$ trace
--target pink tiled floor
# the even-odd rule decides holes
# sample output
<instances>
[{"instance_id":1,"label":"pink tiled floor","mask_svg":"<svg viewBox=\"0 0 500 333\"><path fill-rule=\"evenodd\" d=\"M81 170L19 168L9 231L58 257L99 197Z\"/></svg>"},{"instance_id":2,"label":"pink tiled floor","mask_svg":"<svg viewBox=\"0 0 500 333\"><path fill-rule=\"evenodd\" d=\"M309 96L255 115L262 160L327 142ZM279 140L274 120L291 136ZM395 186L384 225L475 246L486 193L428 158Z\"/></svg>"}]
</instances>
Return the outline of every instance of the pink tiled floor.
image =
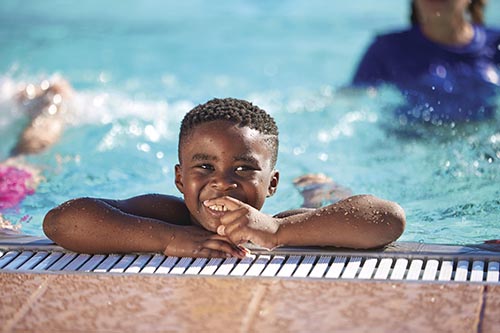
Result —
<instances>
[{"instance_id":1,"label":"pink tiled floor","mask_svg":"<svg viewBox=\"0 0 500 333\"><path fill-rule=\"evenodd\" d=\"M0 273L0 284L2 292L0 299L0 323L3 332L454 332L498 332L500 328L500 286L478 284L393 282L279 279L181 276L90 274L40 274Z\"/></svg>"}]
</instances>

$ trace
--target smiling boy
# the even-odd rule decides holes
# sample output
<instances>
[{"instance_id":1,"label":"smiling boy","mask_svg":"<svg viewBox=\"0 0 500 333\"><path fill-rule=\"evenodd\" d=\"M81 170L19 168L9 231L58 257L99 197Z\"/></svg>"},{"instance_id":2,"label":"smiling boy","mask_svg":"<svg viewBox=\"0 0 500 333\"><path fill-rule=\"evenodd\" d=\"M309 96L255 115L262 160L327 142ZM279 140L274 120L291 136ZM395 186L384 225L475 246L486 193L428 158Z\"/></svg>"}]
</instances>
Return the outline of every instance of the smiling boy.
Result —
<instances>
[{"instance_id":1,"label":"smiling boy","mask_svg":"<svg viewBox=\"0 0 500 333\"><path fill-rule=\"evenodd\" d=\"M396 240L403 232L405 225L405 214L398 204L368 195L353 196L328 206L316 209L304 209L289 211L272 216L260 212L266 198L275 194L279 181L279 173L275 168L278 149L278 129L272 117L263 110L243 99L214 99L191 110L183 119L179 137L179 164L175 166L175 183L184 199L166 195L148 194L122 200L83 198L71 200L49 211L44 220L43 227L46 235L60 245L73 251L89 253L159 252L174 256L208 257L245 256L248 251L242 246L248 242L270 249L280 246L329 246L359 248L376 248Z\"/></svg>"}]
</instances>

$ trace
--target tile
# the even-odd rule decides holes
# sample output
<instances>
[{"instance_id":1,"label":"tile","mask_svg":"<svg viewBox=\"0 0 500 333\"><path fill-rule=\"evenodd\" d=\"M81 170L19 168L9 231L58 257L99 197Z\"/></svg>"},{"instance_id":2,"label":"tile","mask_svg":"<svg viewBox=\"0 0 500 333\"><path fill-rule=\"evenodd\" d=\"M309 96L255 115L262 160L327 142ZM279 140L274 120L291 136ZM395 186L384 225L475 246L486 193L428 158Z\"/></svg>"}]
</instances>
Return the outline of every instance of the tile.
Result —
<instances>
[{"instance_id":1,"label":"tile","mask_svg":"<svg viewBox=\"0 0 500 333\"><path fill-rule=\"evenodd\" d=\"M17 320L19 316L29 308L44 291L46 285L46 281L50 279L49 275L41 276L43 275L7 273L2 272L0 275L0 288L1 292L0 303L0 321L2 330L10 328Z\"/></svg>"},{"instance_id":2,"label":"tile","mask_svg":"<svg viewBox=\"0 0 500 333\"><path fill-rule=\"evenodd\" d=\"M484 305L484 310L483 319L481 325L482 332L487 333L497 333L500 329L500 285L488 285L485 290Z\"/></svg>"},{"instance_id":3,"label":"tile","mask_svg":"<svg viewBox=\"0 0 500 333\"><path fill-rule=\"evenodd\" d=\"M424 283L295 279L180 276L170 276L110 274L13 274L2 273L0 277L2 289L0 321L9 325L2 325L3 332L202 332L357 332L474 332L480 327L486 332L494 332L499 323L500 286L485 286L480 284L434 283Z\"/></svg>"},{"instance_id":4,"label":"tile","mask_svg":"<svg viewBox=\"0 0 500 333\"><path fill-rule=\"evenodd\" d=\"M250 332L408 332L468 332L475 331L479 319L482 290L482 285L452 284L424 284L410 283L319 281L313 283L309 281L280 281L277 288L270 288L261 303Z\"/></svg>"},{"instance_id":5,"label":"tile","mask_svg":"<svg viewBox=\"0 0 500 333\"><path fill-rule=\"evenodd\" d=\"M42 297L38 301L15 326L15 331L27 331L100 332L169 332L222 331L228 328L240 327L248 306L258 285L258 281L248 281L243 283L240 279L160 276L76 274L56 275Z\"/></svg>"}]
</instances>

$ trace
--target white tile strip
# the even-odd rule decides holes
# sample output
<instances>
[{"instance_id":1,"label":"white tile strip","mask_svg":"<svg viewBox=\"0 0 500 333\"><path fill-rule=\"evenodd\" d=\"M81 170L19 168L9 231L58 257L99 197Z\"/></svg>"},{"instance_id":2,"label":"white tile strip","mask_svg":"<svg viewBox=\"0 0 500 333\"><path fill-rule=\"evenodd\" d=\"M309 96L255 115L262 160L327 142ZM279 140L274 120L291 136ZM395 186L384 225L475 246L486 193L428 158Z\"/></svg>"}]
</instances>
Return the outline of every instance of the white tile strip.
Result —
<instances>
[{"instance_id":1,"label":"white tile strip","mask_svg":"<svg viewBox=\"0 0 500 333\"><path fill-rule=\"evenodd\" d=\"M31 251L23 251L12 261L7 265L3 269L10 270L16 270L33 256L33 252Z\"/></svg>"},{"instance_id":2,"label":"white tile strip","mask_svg":"<svg viewBox=\"0 0 500 333\"><path fill-rule=\"evenodd\" d=\"M328 268L330 262L332 258L331 256L321 256L316 264L312 270L312 271L309 276L309 277L314 278L322 278Z\"/></svg>"},{"instance_id":3,"label":"white tile strip","mask_svg":"<svg viewBox=\"0 0 500 333\"><path fill-rule=\"evenodd\" d=\"M179 275L177 274L182 274L185 272L189 265L193 260L193 258L187 257L182 257L178 263L173 267L169 273L170 274L174 274Z\"/></svg>"},{"instance_id":4,"label":"white tile strip","mask_svg":"<svg viewBox=\"0 0 500 333\"><path fill-rule=\"evenodd\" d=\"M178 257L167 257L163 262L158 268L155 273L160 274L168 274L172 269L176 263L179 259Z\"/></svg>"},{"instance_id":5,"label":"white tile strip","mask_svg":"<svg viewBox=\"0 0 500 333\"><path fill-rule=\"evenodd\" d=\"M288 277L292 276L292 275L296 269L300 261L301 257L297 255L291 255L287 260L280 270L278 271L277 276L280 277Z\"/></svg>"},{"instance_id":6,"label":"white tile strip","mask_svg":"<svg viewBox=\"0 0 500 333\"><path fill-rule=\"evenodd\" d=\"M485 280L483 279L484 275L484 266L485 266L483 261L474 261L472 265L472 269L470 279L470 281L479 282Z\"/></svg>"},{"instance_id":7,"label":"white tile strip","mask_svg":"<svg viewBox=\"0 0 500 333\"><path fill-rule=\"evenodd\" d=\"M248 276L259 276L269 262L272 256L268 255L260 255L251 266L245 275Z\"/></svg>"},{"instance_id":8,"label":"white tile strip","mask_svg":"<svg viewBox=\"0 0 500 333\"><path fill-rule=\"evenodd\" d=\"M97 272L196 275L286 277L303 278L358 279L432 281L483 282L500 283L500 262L477 259L474 260L462 257L460 259L420 258L409 259L401 256L372 258L370 257L338 255L311 255L258 253L249 255L241 260L236 258L190 258L166 257L162 254L96 255L80 254L69 252L38 250L0 250L0 270L15 271L64 271Z\"/></svg>"},{"instance_id":9,"label":"white tile strip","mask_svg":"<svg viewBox=\"0 0 500 333\"><path fill-rule=\"evenodd\" d=\"M452 276L453 270L453 261L447 260L443 261L442 261L439 274L438 280L441 281L450 281Z\"/></svg>"},{"instance_id":10,"label":"white tile strip","mask_svg":"<svg viewBox=\"0 0 500 333\"><path fill-rule=\"evenodd\" d=\"M428 281L432 281L436 280L436 277L439 265L439 261L435 259L430 259L428 260L427 260L422 278L422 280Z\"/></svg>"},{"instance_id":11,"label":"white tile strip","mask_svg":"<svg viewBox=\"0 0 500 333\"><path fill-rule=\"evenodd\" d=\"M493 262L489 262L488 266L487 279L488 282L496 282L496 283L500 282L499 272L500 264L499 262L491 261Z\"/></svg>"},{"instance_id":12,"label":"white tile strip","mask_svg":"<svg viewBox=\"0 0 500 333\"><path fill-rule=\"evenodd\" d=\"M228 276L235 266L237 262L237 258L233 257L229 258L227 258L216 271L214 274L214 275L221 276Z\"/></svg>"},{"instance_id":13,"label":"white tile strip","mask_svg":"<svg viewBox=\"0 0 500 333\"><path fill-rule=\"evenodd\" d=\"M413 259L411 262L406 278L408 280L419 280L423 265L423 260L419 259Z\"/></svg>"},{"instance_id":14,"label":"white tile strip","mask_svg":"<svg viewBox=\"0 0 500 333\"><path fill-rule=\"evenodd\" d=\"M114 254L110 254L112 255L108 255L106 259L102 262L99 265L95 270L94 268L94 272L106 272L113 268L116 263L122 258L122 255Z\"/></svg>"},{"instance_id":15,"label":"white tile strip","mask_svg":"<svg viewBox=\"0 0 500 333\"><path fill-rule=\"evenodd\" d=\"M124 272L127 273L139 273L142 269L152 257L152 255L148 254L142 254L137 257L130 265L130 266L126 268Z\"/></svg>"},{"instance_id":16,"label":"white tile strip","mask_svg":"<svg viewBox=\"0 0 500 333\"><path fill-rule=\"evenodd\" d=\"M405 277L406 270L408 263L408 259L404 258L399 258L397 259L390 277L391 280L401 280Z\"/></svg>"},{"instance_id":17,"label":"white tile strip","mask_svg":"<svg viewBox=\"0 0 500 333\"><path fill-rule=\"evenodd\" d=\"M388 278L390 271L392 266L393 260L392 258L384 258L382 259L381 259L374 277L374 279L382 279L384 280Z\"/></svg>"},{"instance_id":18,"label":"white tile strip","mask_svg":"<svg viewBox=\"0 0 500 333\"><path fill-rule=\"evenodd\" d=\"M316 256L305 256L305 257L299 265L294 273L293 272L293 277L306 277L312 269L314 263L316 259Z\"/></svg>"},{"instance_id":19,"label":"white tile strip","mask_svg":"<svg viewBox=\"0 0 500 333\"><path fill-rule=\"evenodd\" d=\"M62 271L64 267L70 263L77 255L76 253L69 252L67 253L66 253L60 258L51 265L48 269L50 271Z\"/></svg>"},{"instance_id":20,"label":"white tile strip","mask_svg":"<svg viewBox=\"0 0 500 333\"><path fill-rule=\"evenodd\" d=\"M351 279L355 278L359 268L360 267L362 258L360 257L351 257L344 270L341 276L342 279Z\"/></svg>"},{"instance_id":21,"label":"white tile strip","mask_svg":"<svg viewBox=\"0 0 500 333\"><path fill-rule=\"evenodd\" d=\"M151 260L144 266L140 272L141 273L147 274L151 274L155 272L156 270L161 264L165 259L165 256L161 254L155 254Z\"/></svg>"},{"instance_id":22,"label":"white tile strip","mask_svg":"<svg viewBox=\"0 0 500 333\"><path fill-rule=\"evenodd\" d=\"M132 254L128 254L123 256L109 271L109 272L116 273L123 273L136 258L137 256Z\"/></svg>"},{"instance_id":23,"label":"white tile strip","mask_svg":"<svg viewBox=\"0 0 500 333\"><path fill-rule=\"evenodd\" d=\"M336 256L333 263L332 264L327 272L325 276L327 278L339 278L344 268L345 263L347 258L344 256Z\"/></svg>"},{"instance_id":24,"label":"white tile strip","mask_svg":"<svg viewBox=\"0 0 500 333\"><path fill-rule=\"evenodd\" d=\"M106 257L106 255L93 255L87 262L78 269L78 271L89 272L94 271L94 270Z\"/></svg>"},{"instance_id":25,"label":"white tile strip","mask_svg":"<svg viewBox=\"0 0 500 333\"><path fill-rule=\"evenodd\" d=\"M184 274L189 275L198 275L208 260L208 258L197 258L188 268L185 272Z\"/></svg>"},{"instance_id":26,"label":"white tile strip","mask_svg":"<svg viewBox=\"0 0 500 333\"><path fill-rule=\"evenodd\" d=\"M465 260L459 260L457 264L457 269L456 267L454 279L456 281L466 281L467 279L469 262Z\"/></svg>"},{"instance_id":27,"label":"white tile strip","mask_svg":"<svg viewBox=\"0 0 500 333\"><path fill-rule=\"evenodd\" d=\"M42 271L46 270L55 262L64 255L63 254L62 252L52 252L51 254L46 257L37 265L33 268L33 271Z\"/></svg>"},{"instance_id":28,"label":"white tile strip","mask_svg":"<svg viewBox=\"0 0 500 333\"><path fill-rule=\"evenodd\" d=\"M239 262L234 268L229 275L234 276L241 276L245 275L246 272L256 257L255 255L248 255Z\"/></svg>"},{"instance_id":29,"label":"white tile strip","mask_svg":"<svg viewBox=\"0 0 500 333\"><path fill-rule=\"evenodd\" d=\"M89 259L91 255L87 254L80 254L66 266L61 270L66 271L76 271L80 267Z\"/></svg>"},{"instance_id":30,"label":"white tile strip","mask_svg":"<svg viewBox=\"0 0 500 333\"><path fill-rule=\"evenodd\" d=\"M272 277L276 276L277 273L282 266L285 261L286 256L280 255L275 255L262 273L261 276Z\"/></svg>"},{"instance_id":31,"label":"white tile strip","mask_svg":"<svg viewBox=\"0 0 500 333\"><path fill-rule=\"evenodd\" d=\"M359 279L371 279L375 271L375 268L378 262L378 258L369 258L365 260L365 261L358 276Z\"/></svg>"},{"instance_id":32,"label":"white tile strip","mask_svg":"<svg viewBox=\"0 0 500 333\"><path fill-rule=\"evenodd\" d=\"M33 256L26 262L21 266L17 269L22 270L30 270L37 265L49 255L49 253L45 251L42 251L38 252Z\"/></svg>"},{"instance_id":33,"label":"white tile strip","mask_svg":"<svg viewBox=\"0 0 500 333\"><path fill-rule=\"evenodd\" d=\"M12 260L18 256L20 252L18 251L9 251L3 255L0 259L0 268L3 268L9 264Z\"/></svg>"},{"instance_id":34,"label":"white tile strip","mask_svg":"<svg viewBox=\"0 0 500 333\"><path fill-rule=\"evenodd\" d=\"M222 262L224 260L221 258L212 258L203 268L200 272L200 275L213 275L216 271Z\"/></svg>"}]
</instances>

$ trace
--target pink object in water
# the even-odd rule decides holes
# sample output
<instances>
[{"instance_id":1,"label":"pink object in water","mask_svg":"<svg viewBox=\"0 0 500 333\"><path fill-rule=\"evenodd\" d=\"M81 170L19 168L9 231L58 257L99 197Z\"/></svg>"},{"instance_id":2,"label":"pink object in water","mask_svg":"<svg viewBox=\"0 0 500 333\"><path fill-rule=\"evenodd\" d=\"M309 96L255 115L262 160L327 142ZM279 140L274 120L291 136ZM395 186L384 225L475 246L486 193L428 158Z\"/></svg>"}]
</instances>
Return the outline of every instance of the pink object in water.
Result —
<instances>
[{"instance_id":1,"label":"pink object in water","mask_svg":"<svg viewBox=\"0 0 500 333\"><path fill-rule=\"evenodd\" d=\"M13 207L20 203L26 196L34 193L34 189L29 187L28 183L32 179L32 175L28 171L12 166L0 165L0 210Z\"/></svg>"}]
</instances>

